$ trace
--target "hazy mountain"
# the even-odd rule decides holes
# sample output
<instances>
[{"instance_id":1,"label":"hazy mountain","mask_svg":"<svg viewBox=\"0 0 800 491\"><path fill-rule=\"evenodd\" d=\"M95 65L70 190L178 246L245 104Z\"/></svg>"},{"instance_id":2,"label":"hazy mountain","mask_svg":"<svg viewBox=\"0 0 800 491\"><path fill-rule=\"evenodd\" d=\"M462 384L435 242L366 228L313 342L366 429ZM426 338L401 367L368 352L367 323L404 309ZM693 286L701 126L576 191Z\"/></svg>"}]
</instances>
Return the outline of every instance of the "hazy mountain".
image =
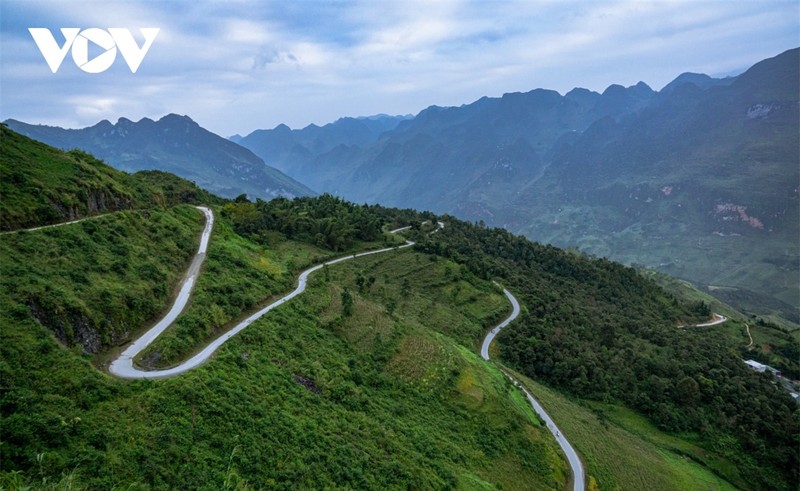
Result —
<instances>
[{"instance_id":1,"label":"hazy mountain","mask_svg":"<svg viewBox=\"0 0 800 491\"><path fill-rule=\"evenodd\" d=\"M478 199L460 213L500 218L503 224L537 239L561 245L574 245L589 252L657 267L671 274L711 286L713 292L757 313L778 312L798 323L798 211L798 186L800 179L798 96L798 49L757 64L729 84L715 84L704 90L691 82L676 86L672 91L660 94L630 121L599 120L570 143L557 148L543 177L519 190L508 205Z\"/></svg>"},{"instance_id":2,"label":"hazy mountain","mask_svg":"<svg viewBox=\"0 0 800 491\"><path fill-rule=\"evenodd\" d=\"M662 269L677 276L717 287L714 294L738 297L738 304L765 313L777 311L797 322L798 292L798 49L759 63L738 77L716 79L703 74L683 73L657 93L642 82L627 88L614 84L601 93L578 88L563 95L543 89L482 99L460 107L430 107L369 143L364 129L351 128L351 140L339 139L337 147L297 145L294 131L282 125L271 131L270 145L258 146L243 139L242 143L264 158L279 155L281 170L321 192L331 192L355 201L428 209L507 228L539 240Z\"/></svg>"},{"instance_id":3,"label":"hazy mountain","mask_svg":"<svg viewBox=\"0 0 800 491\"><path fill-rule=\"evenodd\" d=\"M704 74L685 72L662 88L661 93L668 93L673 91L679 86L687 83L692 84L704 90L715 85L730 85L735 79L735 77L714 78Z\"/></svg>"},{"instance_id":4,"label":"hazy mountain","mask_svg":"<svg viewBox=\"0 0 800 491\"><path fill-rule=\"evenodd\" d=\"M312 190L268 165L250 151L203 128L188 117L171 114L156 121L146 118L136 122L121 117L115 125L105 119L91 127L74 130L55 127L28 124L13 120L5 121L10 128L32 138L62 149L78 148L92 153L117 168L129 172L152 169L167 171L193 181L199 186L222 196L231 197L246 193L252 198L270 199L279 196L293 197L315 194Z\"/></svg>"},{"instance_id":5,"label":"hazy mountain","mask_svg":"<svg viewBox=\"0 0 800 491\"><path fill-rule=\"evenodd\" d=\"M372 116L355 118L345 117L321 127L313 124L301 129L293 130L282 124L272 129L256 130L244 137L240 135L233 135L229 139L253 151L271 165L285 172L293 168L295 163L330 151L338 147L363 146L373 144L380 135L395 128L401 122L413 117L411 116L392 116L380 114Z\"/></svg>"}]
</instances>

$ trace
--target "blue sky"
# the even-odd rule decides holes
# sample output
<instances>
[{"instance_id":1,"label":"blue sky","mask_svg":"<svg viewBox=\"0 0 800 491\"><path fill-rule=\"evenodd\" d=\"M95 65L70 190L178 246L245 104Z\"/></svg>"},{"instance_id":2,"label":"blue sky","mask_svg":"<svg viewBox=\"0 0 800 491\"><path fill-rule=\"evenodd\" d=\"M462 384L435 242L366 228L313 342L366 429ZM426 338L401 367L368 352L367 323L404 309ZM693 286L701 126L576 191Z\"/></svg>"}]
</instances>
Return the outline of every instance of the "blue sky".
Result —
<instances>
[{"instance_id":1,"label":"blue sky","mask_svg":"<svg viewBox=\"0 0 800 491\"><path fill-rule=\"evenodd\" d=\"M684 71L721 76L740 73L754 63L800 45L800 3L795 0L587 1L314 1L79 1L0 0L0 119L13 118L28 122L73 127L89 126L103 119L160 117L168 113L187 114L209 130L226 136L285 123L296 129L310 123L323 124L344 116L416 113L430 105L461 105L483 97L543 87L565 93L577 85L601 92L610 84L632 85L641 80L657 90ZM107 71L95 74L83 73L68 54L57 73L52 73L28 31L29 26L49 28L61 44L60 28L130 28L141 45L140 27L160 27L160 32L136 73L131 73L120 55Z\"/></svg>"}]
</instances>

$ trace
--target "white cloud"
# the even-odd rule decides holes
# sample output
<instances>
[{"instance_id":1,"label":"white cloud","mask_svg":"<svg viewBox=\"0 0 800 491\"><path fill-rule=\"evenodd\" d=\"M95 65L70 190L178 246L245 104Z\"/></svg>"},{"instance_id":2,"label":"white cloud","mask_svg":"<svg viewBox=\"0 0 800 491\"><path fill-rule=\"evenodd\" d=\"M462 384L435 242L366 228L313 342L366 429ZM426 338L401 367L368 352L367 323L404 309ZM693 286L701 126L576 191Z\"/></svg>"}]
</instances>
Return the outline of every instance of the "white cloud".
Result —
<instances>
[{"instance_id":1,"label":"white cloud","mask_svg":"<svg viewBox=\"0 0 800 491\"><path fill-rule=\"evenodd\" d=\"M295 127L314 122L320 124L342 116L378 113L414 113L431 104L450 105L466 104L484 95L498 96L505 92L550 88L565 92L577 85L600 91L612 83L629 85L641 80L658 89L683 71L729 73L799 44L797 19L800 9L796 2L698 1L528 1L496 2L474 1L354 1L331 3L301 2L64 2L3 0L1 24L0 118L13 117L34 122L71 120L74 126L95 124L98 117L157 118L168 112L187 114L220 134L243 133L285 122ZM135 76L122 65L93 77L65 64L56 76L50 73L25 29L37 23L49 27L158 27L162 30Z\"/></svg>"}]
</instances>

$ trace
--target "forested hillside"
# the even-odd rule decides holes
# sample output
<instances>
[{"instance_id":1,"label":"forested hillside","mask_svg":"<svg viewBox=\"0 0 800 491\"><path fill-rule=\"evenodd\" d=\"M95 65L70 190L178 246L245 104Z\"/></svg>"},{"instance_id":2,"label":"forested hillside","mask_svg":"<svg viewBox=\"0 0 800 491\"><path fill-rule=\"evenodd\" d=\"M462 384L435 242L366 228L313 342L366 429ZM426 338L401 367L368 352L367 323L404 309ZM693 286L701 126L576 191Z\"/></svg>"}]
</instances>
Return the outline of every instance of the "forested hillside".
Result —
<instances>
[{"instance_id":1,"label":"forested hillside","mask_svg":"<svg viewBox=\"0 0 800 491\"><path fill-rule=\"evenodd\" d=\"M509 305L493 280L512 290L523 304L523 316L500 334L500 360L571 397L571 410L594 403L641 413L681 444L646 452L654 468L640 477L649 489L689 489L690 476L713 474L742 489L796 489L798 406L768 379L746 369L731 345L702 331L683 328L709 318L708 304L680 301L631 268L534 243L512 234L429 213L353 204L331 196L251 202L244 198L210 203L217 217L204 266L189 305L178 321L139 360L141 367L172 366L257 308L291 288L299 271L324 259L403 243L403 239L387 231L410 225L404 234L418 246L359 258L321 269L311 276L307 292L271 311L221 347L211 361L179 377L162 380L124 381L109 376L104 368L125 342L145 330L167 305L197 246L203 215L191 206L172 203L197 199L178 191L158 206L152 205L63 226L0 235L0 392L3 465L0 482L5 486L153 489L178 487L204 489L295 488L564 489L569 471L556 445L523 396L496 367L481 360L476 351L485 332L508 314ZM629 480L607 465L620 440L615 439L589 460L587 481L610 490ZM139 181L141 196L158 196L166 191L149 177ZM40 149L36 143L16 137L22 148ZM68 165L82 165L54 150ZM32 152L27 166L40 165Z\"/></svg>"},{"instance_id":2,"label":"forested hillside","mask_svg":"<svg viewBox=\"0 0 800 491\"><path fill-rule=\"evenodd\" d=\"M606 260L593 260L548 246L537 245L500 229L485 229L448 219L453 224L434 240L420 244L421 249L451 258L483 278L500 277L518 293L528 312L513 329L504 330L499 337L502 359L527 375L582 398L623 404L647 416L658 427L687 439L731 462L715 469L731 482L745 488L790 489L798 484L798 407L786 391L772 383L772 375L756 374L743 363L737 346L726 337L718 337L705 330L681 328L711 315L706 303L682 303L633 270Z\"/></svg>"},{"instance_id":3,"label":"forested hillside","mask_svg":"<svg viewBox=\"0 0 800 491\"><path fill-rule=\"evenodd\" d=\"M453 274L459 267L407 251L389 254L386 274L364 277L365 261L314 276L307 294L273 312L225 345L210 362L178 378L154 382L118 380L105 373L104 366L120 344L136 336L167 303L197 244L202 214L187 205L177 205L111 213L70 225L0 235L0 386L3 488L138 489L187 488L191 489L314 488L513 488L522 480L540 489L563 489L568 472L555 444L518 391L448 331L455 325L476 337L507 309L505 300L489 282ZM316 200L274 202L272 227L238 233L234 231L253 203L231 202L217 209L218 221L208 250L209 258L184 319L170 331L147 362L154 364L190 351L228 322L290 287L298 270L324 257L401 240L384 233L387 215L324 196ZM386 304L366 298L367 290L383 292L394 299ZM396 278L414 264L414 286ZM439 305L435 320L423 300ZM464 292L459 298L449 296L454 287Z\"/></svg>"}]
</instances>

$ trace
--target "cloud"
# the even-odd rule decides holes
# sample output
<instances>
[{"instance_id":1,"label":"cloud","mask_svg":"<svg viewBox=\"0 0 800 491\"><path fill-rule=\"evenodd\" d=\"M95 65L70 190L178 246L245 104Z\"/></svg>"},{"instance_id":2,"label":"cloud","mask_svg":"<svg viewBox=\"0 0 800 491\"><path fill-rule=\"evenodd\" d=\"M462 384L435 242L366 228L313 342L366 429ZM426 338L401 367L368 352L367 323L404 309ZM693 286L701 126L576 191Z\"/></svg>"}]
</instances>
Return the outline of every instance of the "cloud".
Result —
<instances>
[{"instance_id":1,"label":"cloud","mask_svg":"<svg viewBox=\"0 0 800 491\"><path fill-rule=\"evenodd\" d=\"M658 89L683 71L729 74L798 44L798 16L800 9L796 2L632 1L428 1L254 2L195 2L173 1L69 2L4 0L0 7L0 87L0 117L83 126L96 123L98 118L157 118L168 112L187 114L220 134L245 133L284 122L294 127L328 122L342 116L380 113L415 113L429 105L460 105L482 97L543 87L565 92L578 85L600 91L612 83L630 85L642 80ZM68 57L57 74L51 74L26 29L33 26L52 28L65 27L161 27L161 32L135 75L119 60L103 74L83 74Z\"/></svg>"}]
</instances>

